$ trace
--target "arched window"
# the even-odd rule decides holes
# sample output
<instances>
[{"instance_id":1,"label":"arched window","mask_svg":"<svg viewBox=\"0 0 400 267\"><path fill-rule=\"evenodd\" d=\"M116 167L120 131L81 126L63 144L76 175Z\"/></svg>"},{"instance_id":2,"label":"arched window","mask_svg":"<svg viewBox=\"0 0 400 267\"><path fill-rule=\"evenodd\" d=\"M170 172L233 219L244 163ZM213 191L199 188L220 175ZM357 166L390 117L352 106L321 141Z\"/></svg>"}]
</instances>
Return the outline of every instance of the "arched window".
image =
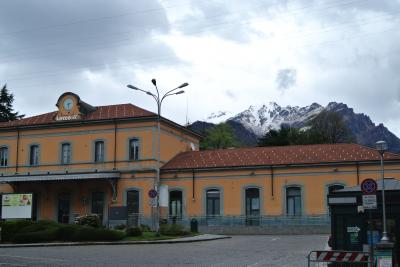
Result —
<instances>
[{"instance_id":1,"label":"arched window","mask_svg":"<svg viewBox=\"0 0 400 267\"><path fill-rule=\"evenodd\" d=\"M8 166L8 147L1 147L0 150L0 166Z\"/></svg>"},{"instance_id":2,"label":"arched window","mask_svg":"<svg viewBox=\"0 0 400 267\"><path fill-rule=\"evenodd\" d=\"M104 162L104 141L96 141L95 144L95 152L94 150L95 155L94 156L95 162Z\"/></svg>"},{"instance_id":3,"label":"arched window","mask_svg":"<svg viewBox=\"0 0 400 267\"><path fill-rule=\"evenodd\" d=\"M182 191L176 190L169 192L169 214L171 217L182 218L182 209L183 211L182 204Z\"/></svg>"},{"instance_id":4,"label":"arched window","mask_svg":"<svg viewBox=\"0 0 400 267\"><path fill-rule=\"evenodd\" d=\"M139 158L139 140L136 138L134 138L129 140L129 160L138 160Z\"/></svg>"},{"instance_id":5,"label":"arched window","mask_svg":"<svg viewBox=\"0 0 400 267\"><path fill-rule=\"evenodd\" d=\"M206 191L206 215L209 216L213 216L220 215L220 191L217 189L210 189Z\"/></svg>"},{"instance_id":6,"label":"arched window","mask_svg":"<svg viewBox=\"0 0 400 267\"><path fill-rule=\"evenodd\" d=\"M246 224L249 225L257 225L259 224L260 210L260 193L258 188L247 188L245 191L245 200Z\"/></svg>"},{"instance_id":7,"label":"arched window","mask_svg":"<svg viewBox=\"0 0 400 267\"><path fill-rule=\"evenodd\" d=\"M328 194L332 193L333 191L343 189L344 187L344 185L334 184L336 185L330 185L328 188Z\"/></svg>"},{"instance_id":8,"label":"arched window","mask_svg":"<svg viewBox=\"0 0 400 267\"><path fill-rule=\"evenodd\" d=\"M128 215L131 214L139 214L139 191L137 190L130 190L126 192L127 196L126 195L127 204L126 202Z\"/></svg>"},{"instance_id":9,"label":"arched window","mask_svg":"<svg viewBox=\"0 0 400 267\"><path fill-rule=\"evenodd\" d=\"M299 187L287 187L286 190L286 205L287 215L292 216L301 216L301 188Z\"/></svg>"},{"instance_id":10,"label":"arched window","mask_svg":"<svg viewBox=\"0 0 400 267\"><path fill-rule=\"evenodd\" d=\"M63 143L61 147L61 163L63 164L67 164L71 163L71 144L69 143Z\"/></svg>"},{"instance_id":11,"label":"arched window","mask_svg":"<svg viewBox=\"0 0 400 267\"><path fill-rule=\"evenodd\" d=\"M39 164L39 146L37 145L31 145L30 148L30 156L29 163L31 166L35 166Z\"/></svg>"}]
</instances>

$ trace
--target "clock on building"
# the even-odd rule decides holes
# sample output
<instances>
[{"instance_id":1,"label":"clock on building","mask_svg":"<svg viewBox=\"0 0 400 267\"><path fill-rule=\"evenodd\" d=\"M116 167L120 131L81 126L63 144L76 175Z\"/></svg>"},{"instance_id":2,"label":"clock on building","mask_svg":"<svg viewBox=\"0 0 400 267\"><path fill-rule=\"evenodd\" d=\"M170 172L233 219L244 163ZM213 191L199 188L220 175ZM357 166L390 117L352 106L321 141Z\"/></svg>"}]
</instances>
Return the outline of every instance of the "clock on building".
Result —
<instances>
[{"instance_id":1,"label":"clock on building","mask_svg":"<svg viewBox=\"0 0 400 267\"><path fill-rule=\"evenodd\" d=\"M64 100L63 105L65 110L70 111L72 108L74 103L72 99L70 98L68 98Z\"/></svg>"}]
</instances>

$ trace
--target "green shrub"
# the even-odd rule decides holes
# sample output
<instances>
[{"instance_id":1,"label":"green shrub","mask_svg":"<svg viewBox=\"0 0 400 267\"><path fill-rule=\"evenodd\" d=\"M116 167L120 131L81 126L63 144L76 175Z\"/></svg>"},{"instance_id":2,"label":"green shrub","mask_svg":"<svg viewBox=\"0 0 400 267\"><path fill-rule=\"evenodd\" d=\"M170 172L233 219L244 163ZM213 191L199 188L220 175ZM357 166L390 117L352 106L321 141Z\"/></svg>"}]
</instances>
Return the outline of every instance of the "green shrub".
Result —
<instances>
[{"instance_id":1,"label":"green shrub","mask_svg":"<svg viewBox=\"0 0 400 267\"><path fill-rule=\"evenodd\" d=\"M0 224L2 228L2 237L4 242L29 243L59 241L113 241L120 240L125 237L125 233L121 231L110 230L101 228L94 228L90 226L85 226L70 224L62 224L52 221L40 221L36 223L31 221L8 221L2 222Z\"/></svg>"},{"instance_id":2,"label":"green shrub","mask_svg":"<svg viewBox=\"0 0 400 267\"><path fill-rule=\"evenodd\" d=\"M76 231L77 232L81 226L72 224L60 224L58 227L57 235L56 239L60 241L73 241L73 237Z\"/></svg>"},{"instance_id":3,"label":"green shrub","mask_svg":"<svg viewBox=\"0 0 400 267\"><path fill-rule=\"evenodd\" d=\"M149 226L144 224L141 224L140 227L143 233L144 232L150 232L151 230Z\"/></svg>"},{"instance_id":4,"label":"green shrub","mask_svg":"<svg viewBox=\"0 0 400 267\"><path fill-rule=\"evenodd\" d=\"M84 225L93 227L97 228L101 226L101 224L100 217L96 214L88 214L90 215L86 215L78 217L75 219L75 223L79 225Z\"/></svg>"},{"instance_id":5,"label":"green shrub","mask_svg":"<svg viewBox=\"0 0 400 267\"><path fill-rule=\"evenodd\" d=\"M126 225L125 224L122 224L114 226L114 229L117 230L122 230L126 229Z\"/></svg>"},{"instance_id":6,"label":"green shrub","mask_svg":"<svg viewBox=\"0 0 400 267\"><path fill-rule=\"evenodd\" d=\"M58 228L56 227L51 227L49 228L44 230L32 232L29 232L17 233L13 236L12 241L16 243L28 243L47 242L56 240Z\"/></svg>"},{"instance_id":7,"label":"green shrub","mask_svg":"<svg viewBox=\"0 0 400 267\"><path fill-rule=\"evenodd\" d=\"M33 222L29 225L22 227L18 232L18 233L22 233L35 232L45 230L52 227L58 227L60 224L54 221L46 220L41 220L37 222Z\"/></svg>"},{"instance_id":8,"label":"green shrub","mask_svg":"<svg viewBox=\"0 0 400 267\"><path fill-rule=\"evenodd\" d=\"M130 227L125 230L127 236L142 236L142 231L140 227Z\"/></svg>"},{"instance_id":9,"label":"green shrub","mask_svg":"<svg viewBox=\"0 0 400 267\"><path fill-rule=\"evenodd\" d=\"M14 221L4 221L0 223L0 227L2 228L1 234L1 238L2 242L11 242L13 238L14 235L19 232L24 228L34 224L34 222L29 220L18 220Z\"/></svg>"},{"instance_id":10,"label":"green shrub","mask_svg":"<svg viewBox=\"0 0 400 267\"><path fill-rule=\"evenodd\" d=\"M74 233L72 237L72 241L112 241L121 240L125 235L123 232L114 230L102 229L97 229L92 227L86 226L82 226L77 229Z\"/></svg>"},{"instance_id":11,"label":"green shrub","mask_svg":"<svg viewBox=\"0 0 400 267\"><path fill-rule=\"evenodd\" d=\"M189 234L190 233L186 230L185 230L183 226L178 224L172 224L170 225L161 225L160 228L160 232L162 235L173 236L180 236Z\"/></svg>"}]
</instances>

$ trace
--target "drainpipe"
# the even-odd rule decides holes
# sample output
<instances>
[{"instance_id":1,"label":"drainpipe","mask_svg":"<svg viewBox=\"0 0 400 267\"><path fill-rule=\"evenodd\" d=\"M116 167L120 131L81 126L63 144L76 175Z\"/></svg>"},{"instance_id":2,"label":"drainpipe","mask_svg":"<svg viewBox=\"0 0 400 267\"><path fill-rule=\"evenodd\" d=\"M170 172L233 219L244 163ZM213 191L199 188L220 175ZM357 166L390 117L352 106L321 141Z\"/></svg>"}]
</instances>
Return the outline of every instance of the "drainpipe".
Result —
<instances>
[{"instance_id":1,"label":"drainpipe","mask_svg":"<svg viewBox=\"0 0 400 267\"><path fill-rule=\"evenodd\" d=\"M273 200L274 196L274 171L272 166L270 167L271 175L271 197Z\"/></svg>"},{"instance_id":2,"label":"drainpipe","mask_svg":"<svg viewBox=\"0 0 400 267\"><path fill-rule=\"evenodd\" d=\"M356 169L357 181L357 185L361 184L360 183L359 170L359 162L356 162Z\"/></svg>"},{"instance_id":3,"label":"drainpipe","mask_svg":"<svg viewBox=\"0 0 400 267\"><path fill-rule=\"evenodd\" d=\"M15 169L16 174L18 173L19 163L18 164L19 160L19 145L20 135L20 131L17 127L17 138L16 153L16 171Z\"/></svg>"},{"instance_id":4,"label":"drainpipe","mask_svg":"<svg viewBox=\"0 0 400 267\"><path fill-rule=\"evenodd\" d=\"M192 169L192 201L195 201L195 171L196 170Z\"/></svg>"},{"instance_id":5,"label":"drainpipe","mask_svg":"<svg viewBox=\"0 0 400 267\"><path fill-rule=\"evenodd\" d=\"M114 148L113 165L113 170L116 170L116 162L117 146L117 123L115 119L114 120Z\"/></svg>"}]
</instances>

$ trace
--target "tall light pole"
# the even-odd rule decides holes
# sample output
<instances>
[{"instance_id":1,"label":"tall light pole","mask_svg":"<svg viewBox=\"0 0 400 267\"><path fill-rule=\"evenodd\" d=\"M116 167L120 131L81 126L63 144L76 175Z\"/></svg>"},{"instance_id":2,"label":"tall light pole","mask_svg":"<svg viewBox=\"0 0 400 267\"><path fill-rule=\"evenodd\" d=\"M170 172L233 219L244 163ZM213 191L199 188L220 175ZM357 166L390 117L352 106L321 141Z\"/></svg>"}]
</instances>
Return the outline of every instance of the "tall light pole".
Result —
<instances>
[{"instance_id":1,"label":"tall light pole","mask_svg":"<svg viewBox=\"0 0 400 267\"><path fill-rule=\"evenodd\" d=\"M147 91L139 88L132 85L127 85L127 87L131 89L140 91L149 95L153 97L157 104L158 117L157 118L158 137L157 146L157 161L156 174L156 178L154 182L153 187L157 192L156 201L156 217L153 213L153 218L155 221L155 229L157 234L159 234L160 226L159 228L160 206L159 200L160 174L160 155L161 145L160 147L161 137L160 125L161 115L161 106L164 99L169 96L174 95L178 95L184 93L184 90L176 91L177 90L186 87L189 83L184 83L179 86L175 88L170 90L161 96L157 86L156 79L152 79L151 81L154 86L156 90L156 94L152 93L151 91Z\"/></svg>"},{"instance_id":2,"label":"tall light pole","mask_svg":"<svg viewBox=\"0 0 400 267\"><path fill-rule=\"evenodd\" d=\"M390 241L387 232L386 214L385 197L385 189L384 172L384 168L383 161L384 153L387 151L388 147L386 142L384 141L380 141L376 142L376 148L380 155L381 165L381 169L382 189L382 196L383 224L383 229L381 241L383 243L387 243Z\"/></svg>"}]
</instances>

